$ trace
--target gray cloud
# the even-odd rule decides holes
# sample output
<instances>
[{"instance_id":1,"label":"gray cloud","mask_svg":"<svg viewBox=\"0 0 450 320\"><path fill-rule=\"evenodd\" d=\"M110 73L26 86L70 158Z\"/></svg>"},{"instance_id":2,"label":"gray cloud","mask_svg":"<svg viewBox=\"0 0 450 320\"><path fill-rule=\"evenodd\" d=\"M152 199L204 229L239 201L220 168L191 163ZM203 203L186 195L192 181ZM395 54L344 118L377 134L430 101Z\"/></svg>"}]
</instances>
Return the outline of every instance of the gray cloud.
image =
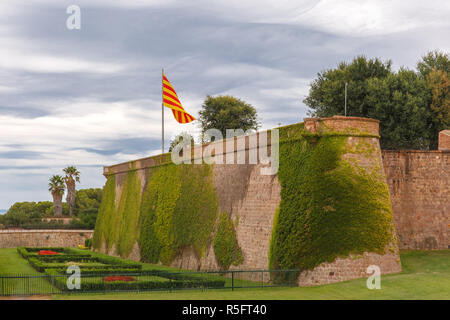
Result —
<instances>
[{"instance_id":1,"label":"gray cloud","mask_svg":"<svg viewBox=\"0 0 450 320\"><path fill-rule=\"evenodd\" d=\"M141 152L144 148L152 150L156 149L160 146L161 142L159 139L141 138L128 138L124 139L105 140L100 143L100 148L75 148L72 150L79 150L81 149L89 152L107 156L114 155L121 153L128 154L135 154Z\"/></svg>"},{"instance_id":2,"label":"gray cloud","mask_svg":"<svg viewBox=\"0 0 450 320\"><path fill-rule=\"evenodd\" d=\"M42 155L41 153L32 151L12 151L10 152L0 152L0 158L11 159L35 159L41 157Z\"/></svg>"},{"instance_id":3,"label":"gray cloud","mask_svg":"<svg viewBox=\"0 0 450 320\"><path fill-rule=\"evenodd\" d=\"M308 91L308 84L319 71L336 66L339 61L348 60L359 54L393 60L395 68L404 65L413 68L422 54L432 49L450 50L449 43L444 41L449 7L445 2L439 2L439 10L431 9L419 14L415 10L424 7L421 1L409 1L408 5L385 1L284 1L282 6L275 0L245 1L231 0L213 3L204 1L133 1L78 0L82 14L82 30L68 31L65 26L67 4L50 0L18 2L10 0L0 3L0 169L0 180L13 182L7 186L0 183L0 209L20 200L44 200L50 198L46 189L48 177L70 163L82 169L82 187L103 186L102 166L159 153L160 146L160 73L163 66L188 111L196 116L206 95L233 94L256 106L264 128L301 121L307 110L302 101ZM198 132L195 124L179 126L166 111L166 141L180 131Z\"/></svg>"}]
</instances>

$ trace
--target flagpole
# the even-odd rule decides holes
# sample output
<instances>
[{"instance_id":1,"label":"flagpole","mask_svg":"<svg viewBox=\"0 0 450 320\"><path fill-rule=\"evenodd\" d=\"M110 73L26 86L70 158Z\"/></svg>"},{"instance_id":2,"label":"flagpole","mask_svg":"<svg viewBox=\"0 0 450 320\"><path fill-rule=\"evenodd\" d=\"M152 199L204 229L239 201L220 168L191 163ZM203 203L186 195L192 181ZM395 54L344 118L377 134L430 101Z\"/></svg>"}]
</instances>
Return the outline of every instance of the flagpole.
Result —
<instances>
[{"instance_id":1,"label":"flagpole","mask_svg":"<svg viewBox=\"0 0 450 320\"><path fill-rule=\"evenodd\" d=\"M161 91L162 93L162 102L161 106L162 118L162 127L161 125L162 131L162 154L164 154L164 110L163 93L163 80L164 70L162 67L162 77L161 75L162 83Z\"/></svg>"}]
</instances>

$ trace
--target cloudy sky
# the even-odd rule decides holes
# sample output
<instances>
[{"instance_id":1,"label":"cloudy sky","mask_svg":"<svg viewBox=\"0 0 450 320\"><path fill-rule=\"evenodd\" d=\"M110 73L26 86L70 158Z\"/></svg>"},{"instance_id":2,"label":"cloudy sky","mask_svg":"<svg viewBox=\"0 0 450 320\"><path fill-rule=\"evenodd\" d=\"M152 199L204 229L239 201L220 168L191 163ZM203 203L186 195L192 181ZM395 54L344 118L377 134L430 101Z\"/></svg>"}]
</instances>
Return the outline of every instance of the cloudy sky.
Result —
<instances>
[{"instance_id":1,"label":"cloudy sky","mask_svg":"<svg viewBox=\"0 0 450 320\"><path fill-rule=\"evenodd\" d=\"M412 68L423 54L432 49L449 51L450 5L448 0L423 1L355 0L334 1L330 0L225 0L221 1L129 0L53 0L1 0L0 5L0 208L6 209L16 201L35 201L52 199L47 190L48 178L68 165L76 165L82 173L80 188L103 186L102 166L156 154L160 151L160 76L162 66L175 87L186 110L196 116L206 95L234 95L254 105L258 110L263 129L301 121L308 111L302 101L308 90L308 85L318 71L336 66L339 61L348 60L359 54L393 60L394 69L404 66ZM166 116L166 141L181 131L198 132L196 124L178 125L167 109ZM81 8L81 30L68 30L66 8L73 3Z\"/></svg>"}]
</instances>

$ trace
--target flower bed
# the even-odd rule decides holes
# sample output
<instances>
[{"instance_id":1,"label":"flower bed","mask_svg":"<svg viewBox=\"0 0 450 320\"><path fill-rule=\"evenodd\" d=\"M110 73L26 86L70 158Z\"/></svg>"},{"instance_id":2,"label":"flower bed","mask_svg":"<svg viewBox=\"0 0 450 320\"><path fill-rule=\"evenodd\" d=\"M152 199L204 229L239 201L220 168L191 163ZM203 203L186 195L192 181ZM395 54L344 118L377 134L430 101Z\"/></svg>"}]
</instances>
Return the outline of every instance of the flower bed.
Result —
<instances>
[{"instance_id":1,"label":"flower bed","mask_svg":"<svg viewBox=\"0 0 450 320\"><path fill-rule=\"evenodd\" d=\"M120 281L127 281L125 282L132 281L136 281L136 279L135 278L131 276L126 276L117 275L113 276L109 276L102 279L107 282Z\"/></svg>"},{"instance_id":2,"label":"flower bed","mask_svg":"<svg viewBox=\"0 0 450 320\"><path fill-rule=\"evenodd\" d=\"M152 270L142 271L142 264L134 261L122 259L117 257L82 252L81 250L70 248L34 248L22 247L17 249L23 258L27 259L31 266L48 277L48 281L61 290L67 292L94 292L115 291L156 290L182 288L217 288L224 287L225 283L225 279L221 277L202 274L178 273L171 272L158 269ZM67 280L70 275L66 274L68 265L78 265L81 271L81 290L72 291L67 288Z\"/></svg>"},{"instance_id":3,"label":"flower bed","mask_svg":"<svg viewBox=\"0 0 450 320\"><path fill-rule=\"evenodd\" d=\"M48 250L40 250L39 252L38 250L38 255L58 255L59 253L54 251Z\"/></svg>"}]
</instances>

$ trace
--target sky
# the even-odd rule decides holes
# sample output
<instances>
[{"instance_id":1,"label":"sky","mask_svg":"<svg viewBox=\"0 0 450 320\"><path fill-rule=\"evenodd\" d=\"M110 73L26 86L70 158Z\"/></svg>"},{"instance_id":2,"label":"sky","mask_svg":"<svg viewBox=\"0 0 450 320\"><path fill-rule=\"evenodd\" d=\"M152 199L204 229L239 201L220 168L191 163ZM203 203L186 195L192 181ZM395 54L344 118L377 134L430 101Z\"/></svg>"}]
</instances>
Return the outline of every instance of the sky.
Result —
<instances>
[{"instance_id":1,"label":"sky","mask_svg":"<svg viewBox=\"0 0 450 320\"><path fill-rule=\"evenodd\" d=\"M350 61L357 55L392 60L394 69L402 67L415 68L417 61L428 51L436 49L449 52L450 4L448 0L421 1L355 0L244 0L205 1L145 0L53 0L1 0L0 5L0 209L6 209L17 201L41 201L52 200L47 188L50 175L61 174L64 167L74 164L82 174L78 188L101 187L106 183L101 171L104 166L158 154L161 148L161 67L174 86L185 109L196 118L206 95L233 95L251 104L257 109L262 129L299 122L306 116L308 110L302 101L308 93L310 83L320 71L336 67L340 61ZM167 109L165 115L165 140L168 141L183 130L198 136L198 123L179 125ZM66 21L70 15L66 11L71 4L79 6L81 14L81 29L67 29Z\"/></svg>"}]
</instances>

